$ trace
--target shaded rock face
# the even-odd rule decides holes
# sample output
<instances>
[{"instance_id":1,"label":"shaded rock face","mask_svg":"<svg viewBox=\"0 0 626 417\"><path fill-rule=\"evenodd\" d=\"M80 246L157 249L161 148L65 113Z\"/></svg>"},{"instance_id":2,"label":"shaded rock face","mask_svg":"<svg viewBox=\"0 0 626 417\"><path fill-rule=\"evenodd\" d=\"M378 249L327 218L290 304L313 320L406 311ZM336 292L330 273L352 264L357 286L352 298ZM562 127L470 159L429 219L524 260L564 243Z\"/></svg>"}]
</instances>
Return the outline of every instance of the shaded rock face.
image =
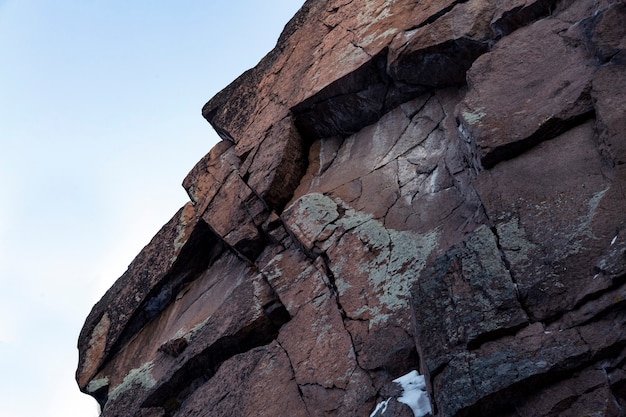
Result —
<instances>
[{"instance_id":1,"label":"shaded rock face","mask_svg":"<svg viewBox=\"0 0 626 417\"><path fill-rule=\"evenodd\" d=\"M77 379L80 389L98 399L104 416L412 416L394 379L417 369L424 376L433 416L620 416L626 413L626 8L624 1L512 0L383 1L309 0L287 25L274 50L206 104L202 113L223 139L197 164L183 182L191 200L157 234L91 312L80 335Z\"/></svg>"}]
</instances>

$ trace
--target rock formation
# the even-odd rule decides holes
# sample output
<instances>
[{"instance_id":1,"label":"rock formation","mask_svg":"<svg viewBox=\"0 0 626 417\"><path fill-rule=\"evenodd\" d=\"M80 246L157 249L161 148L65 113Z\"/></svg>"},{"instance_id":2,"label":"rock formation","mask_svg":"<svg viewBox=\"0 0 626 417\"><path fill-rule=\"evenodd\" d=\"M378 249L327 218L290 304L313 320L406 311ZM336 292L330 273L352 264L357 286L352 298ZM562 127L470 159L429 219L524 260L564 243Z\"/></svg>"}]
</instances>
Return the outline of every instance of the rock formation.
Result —
<instances>
[{"instance_id":1,"label":"rock formation","mask_svg":"<svg viewBox=\"0 0 626 417\"><path fill-rule=\"evenodd\" d=\"M267 416L412 416L426 413L409 407L397 378L417 370L425 384L419 391L437 416L621 416L626 410L626 2L605 0L308 0L286 27L275 47L256 67L244 73L203 107L203 115L223 139L194 167L182 183L191 199L156 235L90 313L80 334L77 380L81 389L99 400L104 417Z\"/></svg>"}]
</instances>

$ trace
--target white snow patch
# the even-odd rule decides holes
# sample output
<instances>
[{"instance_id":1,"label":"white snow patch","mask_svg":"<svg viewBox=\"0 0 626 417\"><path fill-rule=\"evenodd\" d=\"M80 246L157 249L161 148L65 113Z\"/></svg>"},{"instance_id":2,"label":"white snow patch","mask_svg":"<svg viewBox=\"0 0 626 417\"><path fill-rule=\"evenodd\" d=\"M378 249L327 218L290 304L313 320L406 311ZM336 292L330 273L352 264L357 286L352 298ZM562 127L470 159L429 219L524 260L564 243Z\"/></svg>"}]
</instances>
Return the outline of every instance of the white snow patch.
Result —
<instances>
[{"instance_id":1,"label":"white snow patch","mask_svg":"<svg viewBox=\"0 0 626 417\"><path fill-rule=\"evenodd\" d=\"M618 238L617 234L612 240L611 242L611 246L614 245L617 240L617 236Z\"/></svg>"},{"instance_id":2,"label":"white snow patch","mask_svg":"<svg viewBox=\"0 0 626 417\"><path fill-rule=\"evenodd\" d=\"M415 417L422 417L432 412L430 401L426 390L426 386L424 376L420 375L417 371L413 370L407 374L392 381L398 384L403 388L403 395L397 399L398 401L407 405L411 408Z\"/></svg>"},{"instance_id":3,"label":"white snow patch","mask_svg":"<svg viewBox=\"0 0 626 417\"><path fill-rule=\"evenodd\" d=\"M370 417L371 417L375 416L378 412L378 411L382 409L381 413L383 413L386 411L388 404L388 403L391 399L392 398L388 398L387 400L382 402L378 404L377 405L375 409L370 415Z\"/></svg>"}]
</instances>

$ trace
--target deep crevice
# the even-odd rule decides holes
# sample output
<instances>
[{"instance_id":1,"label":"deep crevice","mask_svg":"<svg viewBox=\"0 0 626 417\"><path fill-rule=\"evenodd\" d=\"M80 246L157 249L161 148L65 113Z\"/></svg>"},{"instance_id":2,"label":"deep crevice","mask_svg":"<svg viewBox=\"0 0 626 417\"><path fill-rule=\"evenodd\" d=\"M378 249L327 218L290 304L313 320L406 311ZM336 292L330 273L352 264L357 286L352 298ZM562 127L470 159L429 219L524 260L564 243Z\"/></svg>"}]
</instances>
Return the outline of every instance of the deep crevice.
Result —
<instances>
[{"instance_id":1,"label":"deep crevice","mask_svg":"<svg viewBox=\"0 0 626 417\"><path fill-rule=\"evenodd\" d=\"M595 118L595 110L592 109L584 113L572 117L568 119L553 118L544 123L541 127L527 138L497 147L489 152L481 158L481 164L486 169L492 168L499 163L506 160L512 159L531 149L542 142L552 139L582 124L591 119Z\"/></svg>"},{"instance_id":2,"label":"deep crevice","mask_svg":"<svg viewBox=\"0 0 626 417\"><path fill-rule=\"evenodd\" d=\"M156 317L172 303L183 286L196 279L209 267L215 262L225 249L221 239L216 235L204 221L200 219L178 257L165 277L152 287L144 302L136 309L117 340L108 353L108 357L112 357L120 351L145 325ZM102 363L107 363L105 358Z\"/></svg>"},{"instance_id":3,"label":"deep crevice","mask_svg":"<svg viewBox=\"0 0 626 417\"><path fill-rule=\"evenodd\" d=\"M325 271L324 271L329 281L331 293L332 293L343 321L347 319L347 315L339 300L338 287L337 289L335 277L330 267L330 259L326 253L321 253L320 257L322 260Z\"/></svg>"},{"instance_id":4,"label":"deep crevice","mask_svg":"<svg viewBox=\"0 0 626 417\"><path fill-rule=\"evenodd\" d=\"M277 338L280 327L289 321L289 315L283 305L276 301L264 307L264 315L253 323L241 329L235 334L222 337L196 355L185 362L183 366L179 369L163 384L153 391L140 407L158 407L167 404L180 404L199 387L213 377L223 363L236 355L244 353L259 347L265 346ZM165 417L171 417L177 408L167 407Z\"/></svg>"},{"instance_id":5,"label":"deep crevice","mask_svg":"<svg viewBox=\"0 0 626 417\"><path fill-rule=\"evenodd\" d=\"M501 390L488 395L481 398L474 404L459 410L454 417L494 416L503 415L515 415L515 409L524 404L528 398L541 392L544 388L570 378L590 364L584 363L572 369L560 370L550 370L544 373L534 375L510 385Z\"/></svg>"},{"instance_id":6,"label":"deep crevice","mask_svg":"<svg viewBox=\"0 0 626 417\"><path fill-rule=\"evenodd\" d=\"M529 313L529 309L525 304L520 292L518 288L518 284L516 279L515 274L512 269L511 265L501 244L499 235L497 229L494 224L490 229L495 239L496 246L500 255L500 258L507 271L508 272L515 290L516 298L527 317L529 321L528 325L529 324L533 323L532 317ZM524 327L525 326L521 326L517 329ZM488 215L486 219L489 219Z\"/></svg>"},{"instance_id":7,"label":"deep crevice","mask_svg":"<svg viewBox=\"0 0 626 417\"><path fill-rule=\"evenodd\" d=\"M448 87L459 87L466 84L466 73L477 58L489 51L490 45L489 41L476 40L466 36L455 39L451 39L416 51L400 52L396 59L389 64L388 71L389 76L397 83L402 84L402 88L411 87L416 90L421 89L422 93Z\"/></svg>"},{"instance_id":8,"label":"deep crevice","mask_svg":"<svg viewBox=\"0 0 626 417\"><path fill-rule=\"evenodd\" d=\"M558 0L539 0L527 6L519 6L505 12L496 20L491 23L491 28L496 40L508 35L518 29L550 15Z\"/></svg>"},{"instance_id":9,"label":"deep crevice","mask_svg":"<svg viewBox=\"0 0 626 417\"><path fill-rule=\"evenodd\" d=\"M554 363L542 373L535 374L486 396L481 397L476 403L465 408L456 413L455 417L468 417L478 415L499 415L506 414L510 407L522 405L530 396L541 393L543 388L566 379L570 379L583 370L601 362L606 359L616 357L626 345L626 341L618 340L597 350L583 352L576 356L564 358ZM589 343L581 336L585 344Z\"/></svg>"},{"instance_id":10,"label":"deep crevice","mask_svg":"<svg viewBox=\"0 0 626 417\"><path fill-rule=\"evenodd\" d=\"M515 326L510 327L502 328L489 332L482 333L476 337L468 341L467 346L467 350L471 351L480 349L482 345L489 342L494 341L506 336L511 336L515 335L518 331L528 326L530 323L522 323Z\"/></svg>"},{"instance_id":11,"label":"deep crevice","mask_svg":"<svg viewBox=\"0 0 626 417\"><path fill-rule=\"evenodd\" d=\"M620 295L616 295L615 298L620 300L605 306L607 307L595 312L593 316L575 323L570 327L580 327L601 319L612 313L622 310L626 310L626 299L621 299ZM624 282L618 282L603 290L595 293L582 299L570 310L556 317L550 318L551 319L544 322L547 324L551 324L557 322L564 317L567 313L574 312L588 303L598 299L624 286Z\"/></svg>"},{"instance_id":12,"label":"deep crevice","mask_svg":"<svg viewBox=\"0 0 626 417\"><path fill-rule=\"evenodd\" d=\"M304 395L299 384L297 383L295 373L295 368L287 350L286 350L278 340L276 340L277 345L282 349L286 356L293 375L293 380L296 387L301 400L305 408L305 409L309 415L311 414L309 410L306 402L304 399Z\"/></svg>"},{"instance_id":13,"label":"deep crevice","mask_svg":"<svg viewBox=\"0 0 626 417\"><path fill-rule=\"evenodd\" d=\"M289 123L290 131L286 133L287 137L282 139L286 144L284 148L284 153L278 166L276 167L273 180L269 187L269 191L263 200L267 206L280 215L284 209L286 204L292 199L294 194L307 172L309 163L309 155L312 142L305 139L297 128L294 119L289 116L289 120L284 123Z\"/></svg>"},{"instance_id":14,"label":"deep crevice","mask_svg":"<svg viewBox=\"0 0 626 417\"><path fill-rule=\"evenodd\" d=\"M469 0L459 0L442 9L425 20L417 25L405 30L407 32L415 30L430 24L434 22L443 16L448 13L455 7L460 4L467 2Z\"/></svg>"}]
</instances>

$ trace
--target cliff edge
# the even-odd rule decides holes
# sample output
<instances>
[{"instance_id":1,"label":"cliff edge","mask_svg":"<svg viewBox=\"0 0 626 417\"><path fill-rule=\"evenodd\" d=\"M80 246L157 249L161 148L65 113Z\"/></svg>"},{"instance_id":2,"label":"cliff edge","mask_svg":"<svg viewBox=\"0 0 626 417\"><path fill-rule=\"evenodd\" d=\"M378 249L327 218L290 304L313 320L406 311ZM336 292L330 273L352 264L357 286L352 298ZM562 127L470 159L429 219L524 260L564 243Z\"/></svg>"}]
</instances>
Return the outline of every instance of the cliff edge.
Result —
<instances>
[{"instance_id":1,"label":"cliff edge","mask_svg":"<svg viewBox=\"0 0 626 417\"><path fill-rule=\"evenodd\" d=\"M155 236L91 311L80 334L77 379L80 389L98 399L104 417L265 416L494 416L537 417L582 415L624 416L626 405L626 2L602 0L308 0L285 28L273 51L205 104L202 113L223 140L195 165L183 182L190 199Z\"/></svg>"}]
</instances>

